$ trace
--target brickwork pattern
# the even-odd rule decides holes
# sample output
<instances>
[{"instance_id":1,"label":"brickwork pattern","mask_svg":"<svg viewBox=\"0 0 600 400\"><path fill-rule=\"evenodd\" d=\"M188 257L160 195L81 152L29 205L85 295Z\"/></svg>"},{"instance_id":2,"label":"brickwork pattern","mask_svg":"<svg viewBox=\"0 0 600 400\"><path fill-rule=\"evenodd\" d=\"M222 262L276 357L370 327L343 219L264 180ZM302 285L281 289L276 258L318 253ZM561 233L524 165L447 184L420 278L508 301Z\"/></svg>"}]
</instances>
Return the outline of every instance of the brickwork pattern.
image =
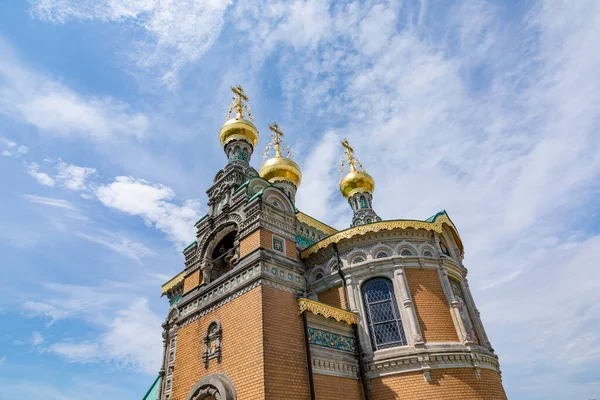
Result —
<instances>
[{"instance_id":1,"label":"brickwork pattern","mask_svg":"<svg viewBox=\"0 0 600 400\"><path fill-rule=\"evenodd\" d=\"M341 284L330 288L318 294L318 300L321 302L331 306L340 308L345 309L346 305L344 295L344 289Z\"/></svg>"},{"instance_id":2,"label":"brickwork pattern","mask_svg":"<svg viewBox=\"0 0 600 400\"><path fill-rule=\"evenodd\" d=\"M261 231L262 230L258 229L240 240L240 258L243 258L257 248L261 247Z\"/></svg>"},{"instance_id":3,"label":"brickwork pattern","mask_svg":"<svg viewBox=\"0 0 600 400\"><path fill-rule=\"evenodd\" d=\"M242 258L249 254L253 251L258 248L273 249L272 243L273 233L266 229L260 228L240 240L240 258ZM285 244L286 256L293 259L297 259L297 254L296 243L285 238Z\"/></svg>"},{"instance_id":4,"label":"brickwork pattern","mask_svg":"<svg viewBox=\"0 0 600 400\"><path fill-rule=\"evenodd\" d=\"M423 337L426 342L458 342L459 340L456 330L444 292L436 270L426 269L406 269L406 277L413 301L418 321Z\"/></svg>"},{"instance_id":5,"label":"brickwork pattern","mask_svg":"<svg viewBox=\"0 0 600 400\"><path fill-rule=\"evenodd\" d=\"M238 399L265 399L264 376L262 321L262 288L258 287L226 304L182 328L178 332L172 395L172 400L184 400L193 386L198 380L214 373L222 373L227 375L233 383L236 389ZM203 340L209 325L215 319L220 320L222 327L222 361L218 364L216 359L209 360L209 366L206 370L202 358L204 350Z\"/></svg>"},{"instance_id":6,"label":"brickwork pattern","mask_svg":"<svg viewBox=\"0 0 600 400\"><path fill-rule=\"evenodd\" d=\"M507 400L500 376L497 372L485 369L481 369L481 378L477 379L473 368L456 368L458 369L431 370L431 382L424 381L422 372L405 373L376 378L371 380L371 391L370 398L390 400L397 399L426 400L436 399L453 400Z\"/></svg>"},{"instance_id":7,"label":"brickwork pattern","mask_svg":"<svg viewBox=\"0 0 600 400\"><path fill-rule=\"evenodd\" d=\"M315 396L317 400L363 400L364 398L361 380L333 376L313 373L313 378L315 389Z\"/></svg>"},{"instance_id":8,"label":"brickwork pattern","mask_svg":"<svg viewBox=\"0 0 600 400\"><path fill-rule=\"evenodd\" d=\"M263 309L265 372L265 385L266 399L281 400L308 400L310 396L303 321L299 313L296 298L293 294L274 288L263 286Z\"/></svg>"},{"instance_id":9,"label":"brickwork pattern","mask_svg":"<svg viewBox=\"0 0 600 400\"><path fill-rule=\"evenodd\" d=\"M188 292L188 291L193 289L200 285L202 277L202 275L200 269L199 269L184 278L184 293Z\"/></svg>"}]
</instances>

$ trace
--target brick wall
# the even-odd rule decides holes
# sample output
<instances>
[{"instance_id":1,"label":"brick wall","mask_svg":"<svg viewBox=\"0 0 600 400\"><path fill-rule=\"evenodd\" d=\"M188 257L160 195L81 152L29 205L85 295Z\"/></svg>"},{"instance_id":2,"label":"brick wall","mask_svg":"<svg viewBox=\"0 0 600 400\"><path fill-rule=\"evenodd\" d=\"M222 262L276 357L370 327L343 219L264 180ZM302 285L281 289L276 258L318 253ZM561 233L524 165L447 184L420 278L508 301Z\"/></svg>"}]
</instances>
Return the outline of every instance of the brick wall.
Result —
<instances>
[{"instance_id":1,"label":"brick wall","mask_svg":"<svg viewBox=\"0 0 600 400\"><path fill-rule=\"evenodd\" d=\"M333 376L321 374L314 374L313 377L315 389L315 396L317 400L360 400L364 399L361 380Z\"/></svg>"},{"instance_id":2,"label":"brick wall","mask_svg":"<svg viewBox=\"0 0 600 400\"><path fill-rule=\"evenodd\" d=\"M261 247L261 241L260 243L261 236L261 232L260 228L240 240L240 258L244 257L257 248Z\"/></svg>"},{"instance_id":3,"label":"brick wall","mask_svg":"<svg viewBox=\"0 0 600 400\"><path fill-rule=\"evenodd\" d=\"M240 258L242 258L258 248L272 249L272 241L273 233L265 229L260 228L240 240ZM286 245L285 243L286 256L293 259L297 259L296 243L284 238Z\"/></svg>"},{"instance_id":4,"label":"brick wall","mask_svg":"<svg viewBox=\"0 0 600 400\"><path fill-rule=\"evenodd\" d=\"M457 333L443 289L436 270L428 269L405 269L409 288L412 296L417 317L425 342L455 342L459 341Z\"/></svg>"},{"instance_id":5,"label":"brick wall","mask_svg":"<svg viewBox=\"0 0 600 400\"><path fill-rule=\"evenodd\" d=\"M263 285L263 313L264 335L265 383L266 399L281 400L306 400L310 398L310 390L309 386L304 333L304 329L295 296L291 293Z\"/></svg>"},{"instance_id":6,"label":"brick wall","mask_svg":"<svg viewBox=\"0 0 600 400\"><path fill-rule=\"evenodd\" d=\"M319 301L332 306L344 309L346 307L344 295L344 289L341 284L330 288L318 294L318 299Z\"/></svg>"},{"instance_id":7,"label":"brick wall","mask_svg":"<svg viewBox=\"0 0 600 400\"><path fill-rule=\"evenodd\" d=\"M424 381L423 372L413 372L386 376L371 380L371 398L384 400L403 399L419 400L432 399L457 400L472 400L476 399L487 400L507 400L499 374L493 371L481 369L481 379L476 378L474 369L470 368L457 368L459 369L431 370L431 383Z\"/></svg>"},{"instance_id":8,"label":"brick wall","mask_svg":"<svg viewBox=\"0 0 600 400\"><path fill-rule=\"evenodd\" d=\"M198 269L184 278L184 293L188 292L189 290L193 289L198 286L201 282L202 276L200 269Z\"/></svg>"},{"instance_id":9,"label":"brick wall","mask_svg":"<svg viewBox=\"0 0 600 400\"><path fill-rule=\"evenodd\" d=\"M262 318L262 287L258 287L233 300L210 313L182 328L178 331L172 396L172 400L184 400L195 383L202 378L214 373L222 373L227 375L234 385L239 399L265 399L264 388L264 376ZM209 369L205 369L202 358L204 347L203 339L209 324L216 319L220 320L222 328L222 363L217 363L216 359L209 360Z\"/></svg>"}]
</instances>

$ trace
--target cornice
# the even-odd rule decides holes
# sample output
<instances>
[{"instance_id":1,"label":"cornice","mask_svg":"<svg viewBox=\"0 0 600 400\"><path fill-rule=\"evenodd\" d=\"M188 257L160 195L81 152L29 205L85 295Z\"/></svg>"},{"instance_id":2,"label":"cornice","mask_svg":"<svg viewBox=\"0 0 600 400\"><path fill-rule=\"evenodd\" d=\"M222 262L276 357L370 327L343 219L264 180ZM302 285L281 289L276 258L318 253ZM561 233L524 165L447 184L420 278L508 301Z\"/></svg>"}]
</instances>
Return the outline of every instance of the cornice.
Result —
<instances>
[{"instance_id":1,"label":"cornice","mask_svg":"<svg viewBox=\"0 0 600 400\"><path fill-rule=\"evenodd\" d=\"M383 221L365 225L361 225L338 232L314 244L301 252L301 258L305 259L321 250L326 248L332 244L337 243L343 240L371 233L388 230L401 229L422 229L442 234L444 224L450 227L462 253L463 249L462 243L454 225L447 215L443 214L436 218L435 221L430 222L414 220L397 220Z\"/></svg>"}]
</instances>

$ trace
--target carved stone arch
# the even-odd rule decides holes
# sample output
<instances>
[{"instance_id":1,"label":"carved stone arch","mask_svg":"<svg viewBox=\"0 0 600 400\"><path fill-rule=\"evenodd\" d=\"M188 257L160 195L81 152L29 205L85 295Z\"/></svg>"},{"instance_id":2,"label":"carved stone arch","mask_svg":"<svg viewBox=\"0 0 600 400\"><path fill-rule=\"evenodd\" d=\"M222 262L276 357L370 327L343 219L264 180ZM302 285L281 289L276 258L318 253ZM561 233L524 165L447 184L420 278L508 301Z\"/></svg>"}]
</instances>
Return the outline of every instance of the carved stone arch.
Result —
<instances>
[{"instance_id":1,"label":"carved stone arch","mask_svg":"<svg viewBox=\"0 0 600 400\"><path fill-rule=\"evenodd\" d=\"M213 374L200 380L195 384L187 395L186 400L206 400L210 399L221 400L236 400L236 392L233 384L227 376L223 374Z\"/></svg>"},{"instance_id":2,"label":"carved stone arch","mask_svg":"<svg viewBox=\"0 0 600 400\"><path fill-rule=\"evenodd\" d=\"M256 177L251 178L248 183L248 187L251 192L253 193L257 193L267 187L271 184L266 180L260 177L256 176Z\"/></svg>"},{"instance_id":3,"label":"carved stone arch","mask_svg":"<svg viewBox=\"0 0 600 400\"><path fill-rule=\"evenodd\" d=\"M217 182L223 175L224 174L224 170L220 170L215 176L213 182Z\"/></svg>"},{"instance_id":4,"label":"carved stone arch","mask_svg":"<svg viewBox=\"0 0 600 400\"><path fill-rule=\"evenodd\" d=\"M313 270L310 276L310 282L308 283L313 283L325 277L325 271L322 267L318 267ZM317 277L320 273L322 276L322 277L317 279Z\"/></svg>"},{"instance_id":5,"label":"carved stone arch","mask_svg":"<svg viewBox=\"0 0 600 400\"><path fill-rule=\"evenodd\" d=\"M437 251L428 243L423 243L419 248L419 253L421 256L428 257L436 257ZM424 254L427 252L431 253L431 256Z\"/></svg>"},{"instance_id":6,"label":"carved stone arch","mask_svg":"<svg viewBox=\"0 0 600 400\"><path fill-rule=\"evenodd\" d=\"M169 312L168 313L166 321L170 324L171 324L177 321L179 317L179 310L177 306L173 306Z\"/></svg>"},{"instance_id":7,"label":"carved stone arch","mask_svg":"<svg viewBox=\"0 0 600 400\"><path fill-rule=\"evenodd\" d=\"M325 270L325 274L328 275L332 273L337 271L337 261L335 257L331 257L333 258L328 262L326 264Z\"/></svg>"},{"instance_id":8,"label":"carved stone arch","mask_svg":"<svg viewBox=\"0 0 600 400\"><path fill-rule=\"evenodd\" d=\"M360 250L354 250L348 254L346 258L347 262L348 265L352 265L359 262L363 262L368 260L368 257L367 252ZM357 260L359 257L363 259L363 261L359 261Z\"/></svg>"},{"instance_id":9,"label":"carved stone arch","mask_svg":"<svg viewBox=\"0 0 600 400\"><path fill-rule=\"evenodd\" d=\"M370 252L371 255L373 259L382 258L377 256L381 253L385 253L388 258L394 254L394 249L390 246L384 243L378 243L377 245L373 246L373 247Z\"/></svg>"},{"instance_id":10,"label":"carved stone arch","mask_svg":"<svg viewBox=\"0 0 600 400\"><path fill-rule=\"evenodd\" d=\"M204 260L210 260L214 248L220 241L226 235L234 231L239 231L238 225L233 219L229 219L224 222L213 230L211 235L206 235L199 247L200 253Z\"/></svg>"},{"instance_id":11,"label":"carved stone arch","mask_svg":"<svg viewBox=\"0 0 600 400\"><path fill-rule=\"evenodd\" d=\"M275 200L283 207L276 207L287 213L294 213L295 211L294 206L289 198L284 191L278 188L274 187L268 187L263 190L262 198L264 202L271 205Z\"/></svg>"},{"instance_id":12,"label":"carved stone arch","mask_svg":"<svg viewBox=\"0 0 600 400\"><path fill-rule=\"evenodd\" d=\"M401 242L397 247L397 254L399 255L403 255L402 253L408 250L410 252L412 256L415 256L419 254L416 248L409 244L405 242Z\"/></svg>"}]
</instances>

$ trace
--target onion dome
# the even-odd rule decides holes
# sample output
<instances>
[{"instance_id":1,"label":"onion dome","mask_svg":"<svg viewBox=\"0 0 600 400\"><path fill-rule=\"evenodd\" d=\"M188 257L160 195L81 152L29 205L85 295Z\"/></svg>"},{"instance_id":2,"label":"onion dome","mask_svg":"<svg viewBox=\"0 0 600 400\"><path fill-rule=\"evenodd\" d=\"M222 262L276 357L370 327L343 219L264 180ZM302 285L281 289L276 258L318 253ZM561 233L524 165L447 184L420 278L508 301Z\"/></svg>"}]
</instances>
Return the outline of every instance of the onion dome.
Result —
<instances>
[{"instance_id":1,"label":"onion dome","mask_svg":"<svg viewBox=\"0 0 600 400\"><path fill-rule=\"evenodd\" d=\"M375 184L374 180L364 169L358 159L354 157L354 150L348 143L347 139L345 139L341 142L345 149L345 154L348 160L350 171L340 182L340 190L343 196L347 199L358 193L368 193L372 194L374 192ZM343 157L341 172L343 172L345 160ZM360 169L360 171L356 166L357 163Z\"/></svg>"},{"instance_id":2,"label":"onion dome","mask_svg":"<svg viewBox=\"0 0 600 400\"><path fill-rule=\"evenodd\" d=\"M247 142L254 148L258 142L259 133L252 121L253 119L249 108L245 103L248 99L244 92L242 87L239 85L230 89L234 94L233 101L229 108L225 123L222 127L219 134L221 143L224 147L228 143L234 140L242 140ZM235 111L235 117L231 117L233 111ZM248 119L244 118L247 112Z\"/></svg>"},{"instance_id":3,"label":"onion dome","mask_svg":"<svg viewBox=\"0 0 600 400\"><path fill-rule=\"evenodd\" d=\"M287 149L288 153L288 157L283 157L281 154L281 138L283 134L276 123L268 127L273 131L271 141L267 146L265 153L265 158L267 157L271 147L273 147L275 151L275 156L265 161L260 168L259 173L262 178L267 180L272 183L280 181L287 181L293 183L297 188L300 184L302 177L300 167L290 157L289 149Z\"/></svg>"}]
</instances>

